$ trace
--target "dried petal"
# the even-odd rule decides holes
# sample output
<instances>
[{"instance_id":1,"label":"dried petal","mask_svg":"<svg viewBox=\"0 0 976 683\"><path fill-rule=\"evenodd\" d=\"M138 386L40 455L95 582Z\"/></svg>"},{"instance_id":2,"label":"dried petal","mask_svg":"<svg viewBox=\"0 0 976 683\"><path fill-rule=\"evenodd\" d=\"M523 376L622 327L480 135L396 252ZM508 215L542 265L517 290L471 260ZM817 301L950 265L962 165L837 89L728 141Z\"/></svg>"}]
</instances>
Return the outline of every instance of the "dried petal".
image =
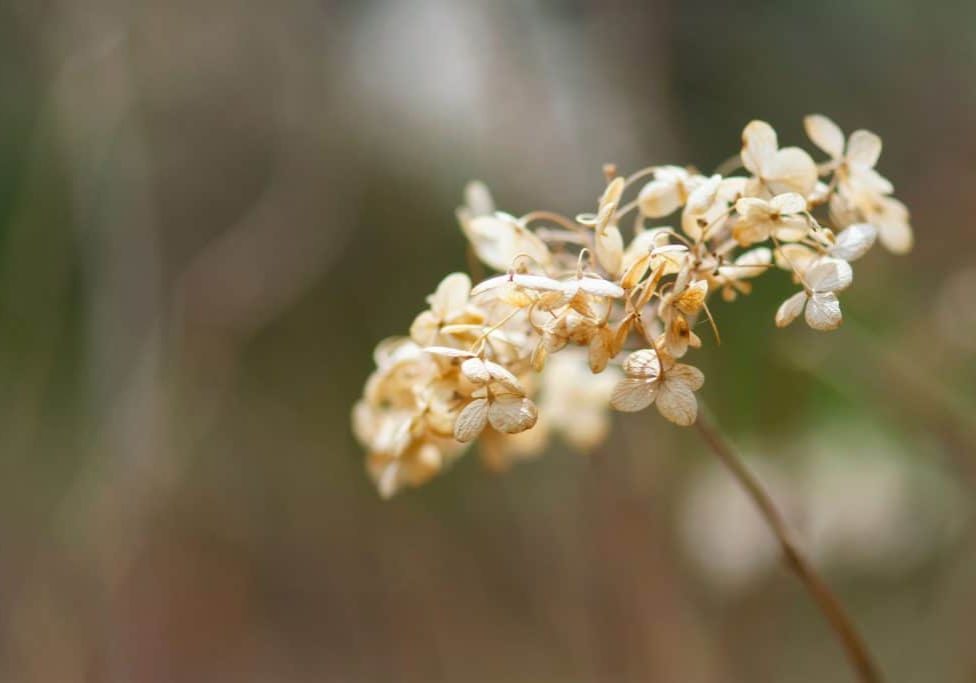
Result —
<instances>
[{"instance_id":1,"label":"dried petal","mask_svg":"<svg viewBox=\"0 0 976 683\"><path fill-rule=\"evenodd\" d=\"M808 298L806 291L800 291L789 298L781 304L776 313L775 318L775 323L777 327L785 327L794 321L800 314L803 310Z\"/></svg>"},{"instance_id":2,"label":"dried petal","mask_svg":"<svg viewBox=\"0 0 976 683\"><path fill-rule=\"evenodd\" d=\"M851 267L846 261L840 259L825 257L816 262L804 275L806 282L814 292L833 292L840 291L848 287L852 283L853 273Z\"/></svg>"},{"instance_id":3,"label":"dried petal","mask_svg":"<svg viewBox=\"0 0 976 683\"><path fill-rule=\"evenodd\" d=\"M484 430L488 417L488 401L484 398L479 398L468 403L458 416L454 428L454 437L458 442L466 443L475 439Z\"/></svg>"},{"instance_id":4,"label":"dried petal","mask_svg":"<svg viewBox=\"0 0 976 683\"><path fill-rule=\"evenodd\" d=\"M682 363L677 363L667 370L666 377L667 382L679 381L684 383L694 390L700 389L704 383L704 374L696 367Z\"/></svg>"},{"instance_id":5,"label":"dried petal","mask_svg":"<svg viewBox=\"0 0 976 683\"><path fill-rule=\"evenodd\" d=\"M608 225L601 233L597 233L595 239L595 250L597 261L610 275L615 277L619 272L621 267L624 248L622 235L616 225Z\"/></svg>"},{"instance_id":6,"label":"dried petal","mask_svg":"<svg viewBox=\"0 0 976 683\"><path fill-rule=\"evenodd\" d=\"M878 232L873 225L866 223L858 223L849 226L838 234L834 244L830 251L831 256L850 262L861 258L871 247L875 242Z\"/></svg>"},{"instance_id":7,"label":"dried petal","mask_svg":"<svg viewBox=\"0 0 976 683\"><path fill-rule=\"evenodd\" d=\"M828 331L838 328L842 321L842 314L838 298L832 291L823 293L814 293L807 304L805 311L805 319L810 327L817 330Z\"/></svg>"},{"instance_id":8,"label":"dried petal","mask_svg":"<svg viewBox=\"0 0 976 683\"><path fill-rule=\"evenodd\" d=\"M742 134L743 149L741 155L744 167L756 176L762 176L764 167L770 163L778 148L778 142L775 130L766 122L759 120L753 120L745 128Z\"/></svg>"},{"instance_id":9,"label":"dried petal","mask_svg":"<svg viewBox=\"0 0 976 683\"><path fill-rule=\"evenodd\" d=\"M695 422L698 408L697 401L691 387L683 381L666 378L659 390L656 405L659 412L667 419L681 426L689 426Z\"/></svg>"},{"instance_id":10,"label":"dried petal","mask_svg":"<svg viewBox=\"0 0 976 683\"><path fill-rule=\"evenodd\" d=\"M535 404L530 400L520 396L501 396L492 401L488 411L488 421L494 429L509 434L522 432L532 427L538 419L538 413Z\"/></svg>"},{"instance_id":11,"label":"dried petal","mask_svg":"<svg viewBox=\"0 0 976 683\"><path fill-rule=\"evenodd\" d=\"M814 144L825 152L833 159L838 159L843 156L844 146L844 134L836 124L826 116L818 114L813 114L804 118L804 126L808 136Z\"/></svg>"},{"instance_id":12,"label":"dried petal","mask_svg":"<svg viewBox=\"0 0 976 683\"><path fill-rule=\"evenodd\" d=\"M636 412L647 408L654 400L657 394L658 386L656 382L652 380L626 378L619 381L614 388L610 400L611 406L617 410L625 412Z\"/></svg>"},{"instance_id":13,"label":"dried petal","mask_svg":"<svg viewBox=\"0 0 976 683\"><path fill-rule=\"evenodd\" d=\"M882 142L879 136L867 130L857 130L852 133L848 141L846 159L851 166L866 169L873 168L879 159L882 149Z\"/></svg>"},{"instance_id":14,"label":"dried petal","mask_svg":"<svg viewBox=\"0 0 976 683\"><path fill-rule=\"evenodd\" d=\"M462 363L460 367L461 372L467 379L476 384L487 384L491 379L488 369L484 361L480 358L469 358Z\"/></svg>"},{"instance_id":15,"label":"dried petal","mask_svg":"<svg viewBox=\"0 0 976 683\"><path fill-rule=\"evenodd\" d=\"M660 360L657 353L654 349L641 349L630 354L625 361L623 367L625 374L629 377L645 379L656 379L660 374Z\"/></svg>"}]
</instances>

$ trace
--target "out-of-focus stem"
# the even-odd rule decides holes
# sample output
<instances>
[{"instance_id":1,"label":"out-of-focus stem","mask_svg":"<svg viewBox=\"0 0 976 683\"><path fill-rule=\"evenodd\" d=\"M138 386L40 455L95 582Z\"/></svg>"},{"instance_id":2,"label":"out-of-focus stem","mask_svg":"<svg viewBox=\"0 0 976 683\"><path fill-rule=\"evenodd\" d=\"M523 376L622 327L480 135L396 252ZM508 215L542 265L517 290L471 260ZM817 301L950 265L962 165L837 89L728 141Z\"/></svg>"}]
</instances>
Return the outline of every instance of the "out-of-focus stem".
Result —
<instances>
[{"instance_id":1,"label":"out-of-focus stem","mask_svg":"<svg viewBox=\"0 0 976 683\"><path fill-rule=\"evenodd\" d=\"M731 444L706 412L702 411L697 420L696 425L704 440L746 491L755 504L779 543L787 566L800 580L820 609L841 642L862 683L881 683L883 679L862 637L841 603L799 550L785 521L767 492L738 456Z\"/></svg>"}]
</instances>

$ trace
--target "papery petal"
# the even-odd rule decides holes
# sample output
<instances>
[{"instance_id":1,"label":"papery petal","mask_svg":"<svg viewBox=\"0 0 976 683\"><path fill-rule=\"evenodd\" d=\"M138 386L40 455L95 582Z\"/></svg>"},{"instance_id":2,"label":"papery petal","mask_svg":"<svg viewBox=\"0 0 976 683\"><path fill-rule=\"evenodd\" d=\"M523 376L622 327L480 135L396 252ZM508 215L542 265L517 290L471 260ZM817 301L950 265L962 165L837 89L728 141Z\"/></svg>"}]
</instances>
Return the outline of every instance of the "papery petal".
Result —
<instances>
[{"instance_id":1,"label":"papery petal","mask_svg":"<svg viewBox=\"0 0 976 683\"><path fill-rule=\"evenodd\" d=\"M685 383L691 390L698 390L704 385L704 375L697 367L682 363L677 363L666 371L666 378L668 383L679 381Z\"/></svg>"},{"instance_id":2,"label":"papery petal","mask_svg":"<svg viewBox=\"0 0 976 683\"><path fill-rule=\"evenodd\" d=\"M429 298L431 309L441 320L449 320L462 314L467 303L471 289L471 282L469 276L463 273L452 273L443 279L434 293Z\"/></svg>"},{"instance_id":3,"label":"papery petal","mask_svg":"<svg viewBox=\"0 0 976 683\"><path fill-rule=\"evenodd\" d=\"M624 248L622 235L616 225L608 225L601 233L597 233L595 237L595 252L597 261L604 270L614 277L620 272Z\"/></svg>"},{"instance_id":4,"label":"papery petal","mask_svg":"<svg viewBox=\"0 0 976 683\"><path fill-rule=\"evenodd\" d=\"M876 240L878 232L874 225L863 223L858 223L849 226L838 234L830 251L831 256L850 262L859 259L869 250Z\"/></svg>"},{"instance_id":5,"label":"papery petal","mask_svg":"<svg viewBox=\"0 0 976 683\"><path fill-rule=\"evenodd\" d=\"M825 152L833 159L838 159L843 156L845 139L842 131L832 120L822 114L815 114L804 117L804 126L808 136L814 144Z\"/></svg>"},{"instance_id":6,"label":"papery petal","mask_svg":"<svg viewBox=\"0 0 976 683\"><path fill-rule=\"evenodd\" d=\"M732 265L721 266L718 271L722 276L734 279L740 279L756 277L766 271L772 262L772 251L767 247L758 247L742 253L736 259Z\"/></svg>"},{"instance_id":7,"label":"papery petal","mask_svg":"<svg viewBox=\"0 0 976 683\"><path fill-rule=\"evenodd\" d=\"M880 137L868 130L858 130L853 132L848 140L846 157L847 161L852 167L864 168L873 168L879 159L882 149L882 142Z\"/></svg>"},{"instance_id":8,"label":"papery petal","mask_svg":"<svg viewBox=\"0 0 976 683\"><path fill-rule=\"evenodd\" d=\"M481 181L476 180L468 183L465 188L464 193L466 206L470 212L472 217L492 214L495 210L494 203L488 187Z\"/></svg>"},{"instance_id":9,"label":"papery petal","mask_svg":"<svg viewBox=\"0 0 976 683\"><path fill-rule=\"evenodd\" d=\"M814 190L818 177L816 165L808 153L797 147L788 147L778 151L767 165L763 176L771 192L775 195L788 192L794 192L806 197Z\"/></svg>"},{"instance_id":10,"label":"papery petal","mask_svg":"<svg viewBox=\"0 0 976 683\"><path fill-rule=\"evenodd\" d=\"M911 251L914 242L912 228L907 222L885 222L880 227L879 237L882 244L891 252L897 254L904 254Z\"/></svg>"},{"instance_id":11,"label":"papery petal","mask_svg":"<svg viewBox=\"0 0 976 683\"><path fill-rule=\"evenodd\" d=\"M658 387L656 382L651 380L626 378L619 381L614 388L610 400L611 406L617 410L625 412L636 412L647 408L655 399Z\"/></svg>"},{"instance_id":12,"label":"papery petal","mask_svg":"<svg viewBox=\"0 0 976 683\"><path fill-rule=\"evenodd\" d=\"M485 367L492 382L497 383L509 391L520 395L524 395L524 390L521 384L514 374L502 365L492 361L484 361Z\"/></svg>"},{"instance_id":13,"label":"papery petal","mask_svg":"<svg viewBox=\"0 0 976 683\"><path fill-rule=\"evenodd\" d=\"M660 373L660 361L657 352L652 349L642 349L633 352L628 356L624 363L623 368L626 375L633 378L648 379L653 379L658 377Z\"/></svg>"},{"instance_id":14,"label":"papery petal","mask_svg":"<svg viewBox=\"0 0 976 683\"><path fill-rule=\"evenodd\" d=\"M786 327L796 319L803 310L808 298L805 291L800 291L790 297L781 304L776 313L775 318L776 327Z\"/></svg>"},{"instance_id":15,"label":"papery petal","mask_svg":"<svg viewBox=\"0 0 976 683\"><path fill-rule=\"evenodd\" d=\"M491 381L491 376L486 365L485 361L480 358L470 358L461 363L460 371L467 379L476 384L486 384Z\"/></svg>"},{"instance_id":16,"label":"papery petal","mask_svg":"<svg viewBox=\"0 0 976 683\"><path fill-rule=\"evenodd\" d=\"M488 401L484 397L474 400L467 404L457 417L454 428L454 438L458 441L464 443L474 440L484 429L488 416Z\"/></svg>"},{"instance_id":17,"label":"papery petal","mask_svg":"<svg viewBox=\"0 0 976 683\"><path fill-rule=\"evenodd\" d=\"M801 273L808 269L809 267L818 257L817 253L807 246L799 244L785 244L774 251L776 266L784 270L793 270Z\"/></svg>"},{"instance_id":18,"label":"papery petal","mask_svg":"<svg viewBox=\"0 0 976 683\"><path fill-rule=\"evenodd\" d=\"M759 120L752 120L744 129L742 135L743 148L741 154L743 164L746 169L757 176L764 176L766 166L771 163L778 147L778 142L775 130L766 122Z\"/></svg>"},{"instance_id":19,"label":"papery petal","mask_svg":"<svg viewBox=\"0 0 976 683\"><path fill-rule=\"evenodd\" d=\"M536 422L538 418L537 408L531 400L520 396L503 396L495 399L488 408L488 420L492 427L501 432L512 434L522 432L532 427Z\"/></svg>"},{"instance_id":20,"label":"papery petal","mask_svg":"<svg viewBox=\"0 0 976 683\"><path fill-rule=\"evenodd\" d=\"M664 382L658 394L656 405L661 415L672 422L681 426L688 426L694 423L697 417L698 406L696 398L690 386L681 380L667 378Z\"/></svg>"},{"instance_id":21,"label":"papery petal","mask_svg":"<svg viewBox=\"0 0 976 683\"><path fill-rule=\"evenodd\" d=\"M424 345L428 345L435 341L439 330L441 321L437 315L430 311L422 311L414 320L410 328L410 337L419 344Z\"/></svg>"},{"instance_id":22,"label":"papery petal","mask_svg":"<svg viewBox=\"0 0 976 683\"><path fill-rule=\"evenodd\" d=\"M678 183L672 180L655 179L645 185L638 195L638 206L643 215L654 218L666 216L672 213L682 205L683 200Z\"/></svg>"},{"instance_id":23,"label":"papery petal","mask_svg":"<svg viewBox=\"0 0 976 683\"><path fill-rule=\"evenodd\" d=\"M838 328L842 321L842 315L839 300L833 292L825 292L823 293L814 293L806 305L805 314L806 321L811 328L822 331L828 331Z\"/></svg>"},{"instance_id":24,"label":"papery petal","mask_svg":"<svg viewBox=\"0 0 976 683\"><path fill-rule=\"evenodd\" d=\"M769 205L776 211L782 214L791 214L800 213L806 210L807 206L806 198L794 192L788 192L775 196L770 200Z\"/></svg>"},{"instance_id":25,"label":"papery petal","mask_svg":"<svg viewBox=\"0 0 976 683\"><path fill-rule=\"evenodd\" d=\"M804 277L809 287L815 292L833 292L840 291L846 288L852 283L853 275L851 265L842 259L825 257L820 259L805 272Z\"/></svg>"}]
</instances>

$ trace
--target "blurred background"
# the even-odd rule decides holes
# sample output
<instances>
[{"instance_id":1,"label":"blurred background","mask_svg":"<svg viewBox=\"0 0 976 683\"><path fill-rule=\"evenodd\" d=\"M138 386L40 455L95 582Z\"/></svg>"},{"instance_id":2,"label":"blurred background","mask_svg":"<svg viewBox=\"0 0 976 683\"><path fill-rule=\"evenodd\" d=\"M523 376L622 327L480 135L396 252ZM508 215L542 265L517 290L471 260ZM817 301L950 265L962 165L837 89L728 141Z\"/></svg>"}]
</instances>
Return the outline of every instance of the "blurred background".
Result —
<instances>
[{"instance_id":1,"label":"blurred background","mask_svg":"<svg viewBox=\"0 0 976 683\"><path fill-rule=\"evenodd\" d=\"M424 488L382 503L367 478L348 422L379 339L404 332L444 273L465 267L465 249L453 215L466 180L483 178L505 210L590 211L602 187L601 164L612 160L626 171L655 163L692 163L707 171L738 151L740 130L751 117L771 121L785 144L803 144L802 115L825 112L846 130L870 127L887 143L880 167L912 210L918 248L907 258L873 250L844 299L846 326L830 336L772 326L775 307L792 287L775 275L747 299L715 310L725 341L696 355L709 380L701 394L788 513L805 547L850 608L892 682L976 682L976 537L973 506L976 483L976 162L976 3L854 2L495 1L9 0L0 17L0 681L514 681L813 682L853 680L841 650L797 582L781 568L767 532L692 431L675 429L652 412L616 417L611 440L589 456L555 443L544 457L496 477L470 457Z\"/></svg>"}]
</instances>

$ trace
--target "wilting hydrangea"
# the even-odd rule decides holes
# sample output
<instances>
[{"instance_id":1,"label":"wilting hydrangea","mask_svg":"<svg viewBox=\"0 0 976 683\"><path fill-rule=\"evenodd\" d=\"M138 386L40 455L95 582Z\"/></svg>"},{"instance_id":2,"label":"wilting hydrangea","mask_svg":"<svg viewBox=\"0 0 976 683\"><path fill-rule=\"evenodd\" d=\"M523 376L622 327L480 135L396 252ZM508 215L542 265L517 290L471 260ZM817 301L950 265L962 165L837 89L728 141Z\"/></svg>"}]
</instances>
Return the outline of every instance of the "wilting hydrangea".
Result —
<instances>
[{"instance_id":1,"label":"wilting hydrangea","mask_svg":"<svg viewBox=\"0 0 976 683\"><path fill-rule=\"evenodd\" d=\"M384 497L436 475L477 440L486 463L497 469L541 451L552 433L583 449L595 446L607 432L607 407L634 412L654 405L662 416L679 425L694 424L699 410L695 393L704 385L704 373L683 360L689 350L702 346L699 323L706 319L717 338L718 331L706 301L716 291L728 302L751 292L755 278L777 268L788 270L801 289L779 306L774 322L784 327L801 315L814 330L831 330L843 323L839 294L854 282L850 263L864 255L876 240L895 253L908 252L913 242L907 208L891 196L893 185L874 170L881 152L881 138L861 129L847 137L826 117L814 114L804 120L809 137L829 157L819 164L799 147L780 147L776 132L764 121L752 121L743 130L741 156L745 175L703 175L692 167L653 166L622 177L610 166L594 212L570 216L539 210L519 217L498 211L485 185L472 182L456 215L477 259L498 274L473 285L468 275L454 272L443 279L411 326L409 337L382 341L375 354L377 366L353 412L355 434L368 451L368 470ZM651 222L671 217L680 230Z\"/></svg>"}]
</instances>

